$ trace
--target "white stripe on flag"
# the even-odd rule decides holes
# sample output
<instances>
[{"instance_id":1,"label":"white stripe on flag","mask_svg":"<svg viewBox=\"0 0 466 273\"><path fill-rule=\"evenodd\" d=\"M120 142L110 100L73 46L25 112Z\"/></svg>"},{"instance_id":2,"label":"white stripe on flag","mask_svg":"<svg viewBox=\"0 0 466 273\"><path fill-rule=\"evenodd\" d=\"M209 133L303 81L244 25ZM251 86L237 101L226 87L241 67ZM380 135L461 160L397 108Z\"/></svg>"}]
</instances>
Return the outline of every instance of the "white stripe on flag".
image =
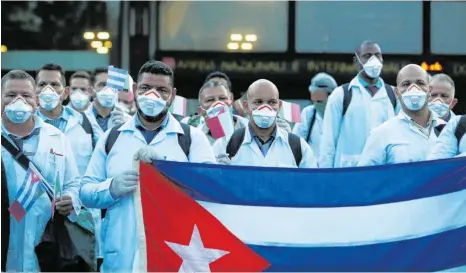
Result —
<instances>
[{"instance_id":1,"label":"white stripe on flag","mask_svg":"<svg viewBox=\"0 0 466 273\"><path fill-rule=\"evenodd\" d=\"M119 81L108 78L107 80L107 84L117 85L118 86L123 87L125 86L125 82L123 81Z\"/></svg>"},{"instance_id":2,"label":"white stripe on flag","mask_svg":"<svg viewBox=\"0 0 466 273\"><path fill-rule=\"evenodd\" d=\"M187 101L186 98L180 96L176 96L173 102L173 104L172 113L184 116L186 116L186 105Z\"/></svg>"},{"instance_id":3,"label":"white stripe on flag","mask_svg":"<svg viewBox=\"0 0 466 273\"><path fill-rule=\"evenodd\" d=\"M26 196L27 194L32 185L30 177L31 177L31 172L29 168L26 174L24 181L23 180L24 188L20 195L17 199L19 203L21 203L24 207ZM20 188L20 190L22 186L21 184Z\"/></svg>"},{"instance_id":4,"label":"white stripe on flag","mask_svg":"<svg viewBox=\"0 0 466 273\"><path fill-rule=\"evenodd\" d=\"M353 207L327 208L291 208L229 205L206 202L199 202L241 240L249 244L262 245L283 245L299 247L308 246L337 246L360 245L395 241L421 237L466 226L466 213L458 213L466 210L466 189L462 191L426 198L380 205Z\"/></svg>"},{"instance_id":5,"label":"white stripe on flag","mask_svg":"<svg viewBox=\"0 0 466 273\"><path fill-rule=\"evenodd\" d=\"M24 208L27 208L30 204L35 202L36 195L40 182L33 183L29 182L32 184L32 189L27 199L23 204L24 204ZM28 180L31 181L31 179Z\"/></svg>"}]
</instances>

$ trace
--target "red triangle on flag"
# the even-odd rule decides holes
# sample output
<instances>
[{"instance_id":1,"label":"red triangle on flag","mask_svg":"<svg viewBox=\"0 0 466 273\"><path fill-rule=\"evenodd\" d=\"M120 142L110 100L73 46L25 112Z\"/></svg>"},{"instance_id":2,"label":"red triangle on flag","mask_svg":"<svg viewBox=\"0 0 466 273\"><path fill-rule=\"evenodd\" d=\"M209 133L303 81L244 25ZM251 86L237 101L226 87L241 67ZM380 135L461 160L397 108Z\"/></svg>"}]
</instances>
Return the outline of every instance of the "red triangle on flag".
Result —
<instances>
[{"instance_id":1,"label":"red triangle on flag","mask_svg":"<svg viewBox=\"0 0 466 273\"><path fill-rule=\"evenodd\" d=\"M35 171L31 169L31 182L34 183L39 182L41 180L39 176L35 173Z\"/></svg>"},{"instance_id":2,"label":"red triangle on flag","mask_svg":"<svg viewBox=\"0 0 466 273\"><path fill-rule=\"evenodd\" d=\"M256 253L233 234L217 219L177 186L159 172L151 165L141 164L140 173L141 199L145 229L147 252L147 272L178 272L182 268L197 272L204 271L210 268L210 272L261 272L270 266L267 260ZM193 249L200 251L194 253L195 260L183 258L183 251L189 251L193 255ZM201 261L207 261L201 265ZM203 256L208 257L203 260Z\"/></svg>"}]
</instances>

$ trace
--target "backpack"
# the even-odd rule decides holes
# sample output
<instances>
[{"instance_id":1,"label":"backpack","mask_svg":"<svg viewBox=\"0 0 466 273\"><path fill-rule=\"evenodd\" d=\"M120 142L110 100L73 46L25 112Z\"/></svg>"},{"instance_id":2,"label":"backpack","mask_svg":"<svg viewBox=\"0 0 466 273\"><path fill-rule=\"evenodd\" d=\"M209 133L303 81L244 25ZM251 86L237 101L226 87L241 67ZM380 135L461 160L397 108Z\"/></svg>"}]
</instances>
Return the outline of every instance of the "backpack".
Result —
<instances>
[{"instance_id":1,"label":"backpack","mask_svg":"<svg viewBox=\"0 0 466 273\"><path fill-rule=\"evenodd\" d=\"M350 89L349 88L349 83L345 83L347 84L342 85L343 91L343 109L342 116L344 116L351 102L352 97L352 93ZM387 84L384 84L388 96L393 106L394 110L396 109L396 97L394 93L394 91L391 85Z\"/></svg>"},{"instance_id":2,"label":"backpack","mask_svg":"<svg viewBox=\"0 0 466 273\"><path fill-rule=\"evenodd\" d=\"M229 156L230 159L236 155L240 148L243 142L247 128L240 128L235 131L231 137L227 145L226 152ZM288 133L288 142L293 153L294 159L298 167L301 162L302 158L301 142L300 137L292 133Z\"/></svg>"},{"instance_id":3,"label":"backpack","mask_svg":"<svg viewBox=\"0 0 466 273\"><path fill-rule=\"evenodd\" d=\"M81 125L84 130L86 133L91 135L92 143L93 148L95 148L94 134L92 127L89 120L86 115L82 112L81 113L83 117L82 123Z\"/></svg>"},{"instance_id":4,"label":"backpack","mask_svg":"<svg viewBox=\"0 0 466 273\"><path fill-rule=\"evenodd\" d=\"M466 115L462 115L459 121L455 131L455 136L458 142L459 143L461 139L466 132Z\"/></svg>"},{"instance_id":5,"label":"backpack","mask_svg":"<svg viewBox=\"0 0 466 273\"><path fill-rule=\"evenodd\" d=\"M178 134L178 142L183 151L187 157L189 156L189 152L191 144L190 127L189 125L181 123L179 123L181 126L183 130L184 134ZM119 136L121 132L121 131L117 130L124 124L120 124L122 125L112 127L105 144L105 151L107 155L108 155Z\"/></svg>"}]
</instances>

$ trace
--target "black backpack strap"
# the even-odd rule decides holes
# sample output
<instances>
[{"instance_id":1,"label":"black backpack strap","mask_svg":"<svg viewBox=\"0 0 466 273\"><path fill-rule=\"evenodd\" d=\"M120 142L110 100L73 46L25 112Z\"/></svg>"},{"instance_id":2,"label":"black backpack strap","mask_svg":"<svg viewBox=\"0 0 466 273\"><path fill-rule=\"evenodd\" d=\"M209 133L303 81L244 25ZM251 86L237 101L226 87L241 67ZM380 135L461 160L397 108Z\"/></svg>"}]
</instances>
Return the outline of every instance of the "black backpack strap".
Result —
<instances>
[{"instance_id":1,"label":"black backpack strap","mask_svg":"<svg viewBox=\"0 0 466 273\"><path fill-rule=\"evenodd\" d=\"M397 103L395 94L393 89L391 85L387 84L385 84L385 88L388 96L393 106L394 111L396 108L396 103Z\"/></svg>"},{"instance_id":2,"label":"black backpack strap","mask_svg":"<svg viewBox=\"0 0 466 273\"><path fill-rule=\"evenodd\" d=\"M236 130L235 130L228 143L226 148L226 152L229 156L230 159L234 157L236 155L240 148L243 142L245 136L246 130L245 126Z\"/></svg>"},{"instance_id":3,"label":"black backpack strap","mask_svg":"<svg viewBox=\"0 0 466 273\"><path fill-rule=\"evenodd\" d=\"M112 127L109 134L105 144L105 151L107 155L108 155L112 148L119 136L121 132L121 131L118 130L123 124L120 125Z\"/></svg>"},{"instance_id":4,"label":"black backpack strap","mask_svg":"<svg viewBox=\"0 0 466 273\"><path fill-rule=\"evenodd\" d=\"M180 123L181 126L183 130L184 134L178 134L178 142L179 144L186 156L187 158L189 155L191 143L191 135L190 130L191 130L189 125L182 123Z\"/></svg>"},{"instance_id":5,"label":"black backpack strap","mask_svg":"<svg viewBox=\"0 0 466 273\"><path fill-rule=\"evenodd\" d=\"M446 124L441 124L439 125L435 127L434 126L434 131L437 137L439 136Z\"/></svg>"},{"instance_id":6,"label":"black backpack strap","mask_svg":"<svg viewBox=\"0 0 466 273\"><path fill-rule=\"evenodd\" d=\"M343 93L343 107L342 116L346 116L345 115L350 103L351 103L352 95L352 93L350 89L349 88L349 83L342 85Z\"/></svg>"},{"instance_id":7,"label":"black backpack strap","mask_svg":"<svg viewBox=\"0 0 466 273\"><path fill-rule=\"evenodd\" d=\"M316 116L317 113L315 108L314 107L313 115L309 124L309 128L308 133L306 138L306 142L309 142L311 135L313 126L315 122Z\"/></svg>"},{"instance_id":8,"label":"black backpack strap","mask_svg":"<svg viewBox=\"0 0 466 273\"><path fill-rule=\"evenodd\" d=\"M466 115L462 115L459 121L455 131L455 136L458 142L459 143L461 139L466 132Z\"/></svg>"},{"instance_id":9,"label":"black backpack strap","mask_svg":"<svg viewBox=\"0 0 466 273\"><path fill-rule=\"evenodd\" d=\"M12 156L25 170L28 170L30 160L19 150L15 147L14 148L13 144L2 135L1 138L1 143L2 145Z\"/></svg>"},{"instance_id":10,"label":"black backpack strap","mask_svg":"<svg viewBox=\"0 0 466 273\"><path fill-rule=\"evenodd\" d=\"M288 142L293 153L294 158L297 165L299 168L300 162L301 164L302 156L301 141L300 137L292 133L288 133Z\"/></svg>"},{"instance_id":11,"label":"black backpack strap","mask_svg":"<svg viewBox=\"0 0 466 273\"><path fill-rule=\"evenodd\" d=\"M184 117L181 115L176 114L172 114L175 118L176 120L180 122Z\"/></svg>"},{"instance_id":12,"label":"black backpack strap","mask_svg":"<svg viewBox=\"0 0 466 273\"><path fill-rule=\"evenodd\" d=\"M92 143L93 148L95 148L94 134L93 129L90 122L88 118L84 112L81 112L83 118L82 123L81 125L84 130L86 133L91 135Z\"/></svg>"}]
</instances>

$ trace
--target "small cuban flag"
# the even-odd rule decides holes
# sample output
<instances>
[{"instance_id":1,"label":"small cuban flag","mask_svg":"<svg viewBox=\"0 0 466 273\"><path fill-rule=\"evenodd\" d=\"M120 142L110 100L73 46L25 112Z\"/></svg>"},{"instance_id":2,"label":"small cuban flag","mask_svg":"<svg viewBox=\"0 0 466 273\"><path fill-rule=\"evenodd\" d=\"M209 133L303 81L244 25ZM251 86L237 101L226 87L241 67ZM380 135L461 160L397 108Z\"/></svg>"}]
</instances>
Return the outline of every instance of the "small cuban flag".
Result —
<instances>
[{"instance_id":1,"label":"small cuban flag","mask_svg":"<svg viewBox=\"0 0 466 273\"><path fill-rule=\"evenodd\" d=\"M109 65L108 70L107 86L116 90L121 91L128 85L128 81L127 81L129 73L125 70L113 67L114 66L110 66Z\"/></svg>"},{"instance_id":2,"label":"small cuban flag","mask_svg":"<svg viewBox=\"0 0 466 273\"><path fill-rule=\"evenodd\" d=\"M42 181L42 177L34 165L30 163L29 168L27 171L24 181L18 191L14 201L9 208L10 212L17 222L19 222L24 218L26 214L32 207L36 201L43 193L48 191L45 185Z\"/></svg>"}]
</instances>

